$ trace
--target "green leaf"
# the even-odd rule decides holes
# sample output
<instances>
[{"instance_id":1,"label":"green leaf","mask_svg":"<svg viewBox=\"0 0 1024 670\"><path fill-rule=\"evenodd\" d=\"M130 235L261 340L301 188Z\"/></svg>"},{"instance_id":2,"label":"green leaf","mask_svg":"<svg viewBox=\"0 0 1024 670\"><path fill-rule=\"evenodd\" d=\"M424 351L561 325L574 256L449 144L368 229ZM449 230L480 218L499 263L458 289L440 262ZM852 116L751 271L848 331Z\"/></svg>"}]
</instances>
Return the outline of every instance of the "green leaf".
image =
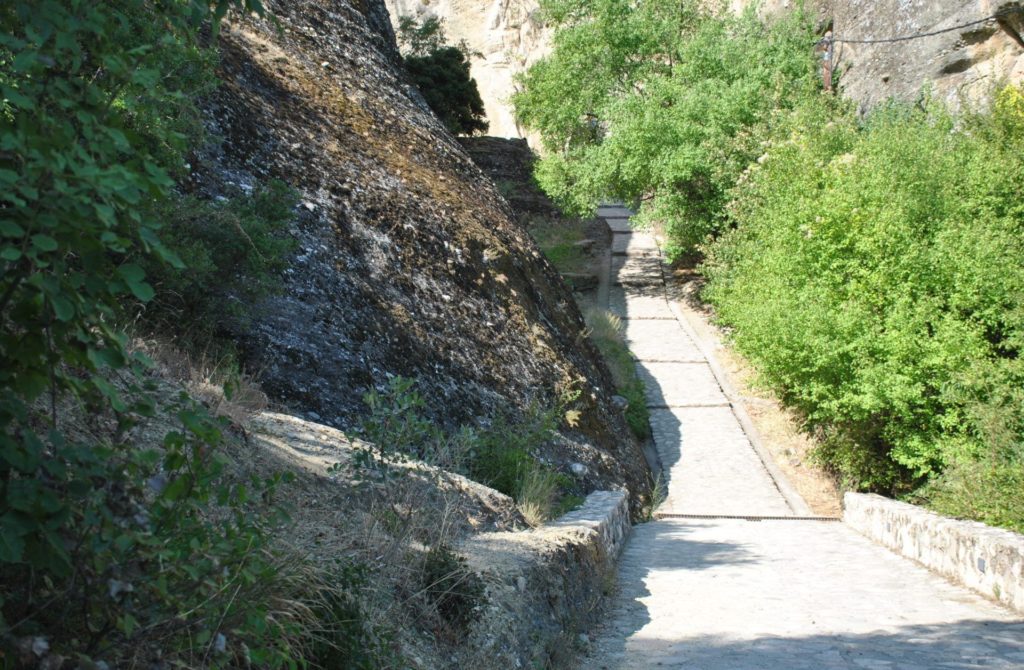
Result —
<instances>
[{"instance_id":1,"label":"green leaf","mask_svg":"<svg viewBox=\"0 0 1024 670\"><path fill-rule=\"evenodd\" d=\"M43 252L51 252L58 249L58 244L56 240L48 235L42 234L36 234L31 237L32 245L37 249Z\"/></svg>"},{"instance_id":2,"label":"green leaf","mask_svg":"<svg viewBox=\"0 0 1024 670\"><path fill-rule=\"evenodd\" d=\"M2 220L0 223L0 233L6 237L19 238L23 236L25 232L23 228L15 222L7 220Z\"/></svg>"},{"instance_id":3,"label":"green leaf","mask_svg":"<svg viewBox=\"0 0 1024 670\"><path fill-rule=\"evenodd\" d=\"M129 263L118 267L118 274L125 282L132 294L142 302L147 302L154 297L155 292L149 284L145 282L145 271L139 266L133 263Z\"/></svg>"},{"instance_id":4,"label":"green leaf","mask_svg":"<svg viewBox=\"0 0 1024 670\"><path fill-rule=\"evenodd\" d=\"M20 536L16 536L11 532L0 522L0 556L0 562L7 563L15 563L20 562L23 556L25 548L25 542Z\"/></svg>"},{"instance_id":5,"label":"green leaf","mask_svg":"<svg viewBox=\"0 0 1024 670\"><path fill-rule=\"evenodd\" d=\"M71 321L75 314L74 304L62 296L51 297L51 304L53 307L54 313L58 320L65 322Z\"/></svg>"}]
</instances>

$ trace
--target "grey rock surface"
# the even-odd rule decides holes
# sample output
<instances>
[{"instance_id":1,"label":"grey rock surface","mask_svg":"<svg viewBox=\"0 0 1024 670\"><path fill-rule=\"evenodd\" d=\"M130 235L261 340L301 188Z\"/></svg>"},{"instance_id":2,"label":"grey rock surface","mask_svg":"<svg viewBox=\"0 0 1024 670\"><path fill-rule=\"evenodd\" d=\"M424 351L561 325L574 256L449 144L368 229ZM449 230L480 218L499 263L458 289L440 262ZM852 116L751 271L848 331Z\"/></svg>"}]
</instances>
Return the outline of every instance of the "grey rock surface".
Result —
<instances>
[{"instance_id":1,"label":"grey rock surface","mask_svg":"<svg viewBox=\"0 0 1024 670\"><path fill-rule=\"evenodd\" d=\"M273 0L264 4L280 25L257 19L232 20L221 33L220 86L204 104L213 141L196 162L195 188L213 198L228 185L278 178L298 189L301 202L290 232L298 248L283 277L283 291L247 308L251 316L233 330L244 361L274 400L297 412L313 412L331 425L350 428L366 411L363 395L384 388L394 375L415 378L430 417L446 427L483 423L497 415L537 405L554 406L570 386L579 392L581 419L569 438L592 445L569 458L588 465L587 490L624 486L640 492L648 476L640 451L611 400L613 382L599 355L582 334L585 326L571 292L533 242L495 186L409 87L395 54L394 38L383 0Z\"/></svg>"}]
</instances>

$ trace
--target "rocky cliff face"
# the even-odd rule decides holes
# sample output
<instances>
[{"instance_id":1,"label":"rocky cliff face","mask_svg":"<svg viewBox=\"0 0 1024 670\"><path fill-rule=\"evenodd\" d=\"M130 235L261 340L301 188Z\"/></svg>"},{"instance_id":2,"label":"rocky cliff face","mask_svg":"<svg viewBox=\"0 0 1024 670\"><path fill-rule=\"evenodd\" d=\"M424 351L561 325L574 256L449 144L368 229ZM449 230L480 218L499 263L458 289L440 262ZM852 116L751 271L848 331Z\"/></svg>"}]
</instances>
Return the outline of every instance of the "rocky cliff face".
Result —
<instances>
[{"instance_id":1,"label":"rocky cliff face","mask_svg":"<svg viewBox=\"0 0 1024 670\"><path fill-rule=\"evenodd\" d=\"M232 184L245 188L257 179L279 178L299 189L303 201L291 232L299 245L284 279L284 292L252 307L253 320L238 326L237 336L248 367L259 373L265 389L279 401L323 423L346 427L365 410L361 398L370 388L383 388L392 374L415 378L434 418L447 426L484 420L493 414L557 401L559 395L578 391L583 417L577 433L568 434L574 459L588 466L587 488L627 485L636 494L646 485L643 458L610 398L612 385L605 367L584 337L582 320L570 293L527 235L512 219L508 204L405 82L382 0L272 0L265 5L278 21L234 21L221 32L221 87L206 105L209 127L219 141L198 157L197 188L214 197Z\"/></svg>"},{"instance_id":2,"label":"rocky cliff face","mask_svg":"<svg viewBox=\"0 0 1024 670\"><path fill-rule=\"evenodd\" d=\"M1024 81L1024 2L1013 0L813 0L807 5L816 15L822 34L830 28L838 42L835 49L835 69L842 93L859 104L862 111L866 111L891 98L914 102L927 85L936 97L955 110L965 104L984 103L998 86ZM757 3L765 15L792 9L794 0L764 0ZM937 35L871 44L858 43L863 41L890 40L942 31ZM752 4L750 0L730 0L732 11L740 11Z\"/></svg>"},{"instance_id":3,"label":"rocky cliff face","mask_svg":"<svg viewBox=\"0 0 1024 670\"><path fill-rule=\"evenodd\" d=\"M511 106L508 101L515 88L514 77L549 51L549 32L539 20L536 0L387 0L387 7L396 25L400 16L412 16L420 19L432 16L443 19L448 40L454 43L464 40L472 51L479 54L472 62L472 73L478 84L486 109L490 135L502 137L522 137L522 131L516 124Z\"/></svg>"},{"instance_id":4,"label":"rocky cliff face","mask_svg":"<svg viewBox=\"0 0 1024 670\"><path fill-rule=\"evenodd\" d=\"M914 100L928 83L936 96L954 108L965 102L983 102L997 86L1024 81L1024 3L1001 0L832 0L826 4L824 15L831 18L836 37L854 40L883 39L934 32L971 23L976 24L929 37L884 44L838 44L836 50L836 61L843 92L866 110L891 97ZM983 20L1001 12L1005 15L998 19Z\"/></svg>"}]
</instances>

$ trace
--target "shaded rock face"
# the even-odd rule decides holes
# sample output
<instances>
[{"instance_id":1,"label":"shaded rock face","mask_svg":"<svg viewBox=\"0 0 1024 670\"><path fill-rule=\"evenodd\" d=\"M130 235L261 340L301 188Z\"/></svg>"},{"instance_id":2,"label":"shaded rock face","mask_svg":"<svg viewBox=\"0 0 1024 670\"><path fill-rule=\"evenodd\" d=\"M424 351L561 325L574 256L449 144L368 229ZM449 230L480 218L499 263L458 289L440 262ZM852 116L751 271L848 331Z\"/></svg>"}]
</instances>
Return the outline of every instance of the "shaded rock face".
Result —
<instances>
[{"instance_id":1,"label":"shaded rock face","mask_svg":"<svg viewBox=\"0 0 1024 670\"><path fill-rule=\"evenodd\" d=\"M573 441L588 444L595 476L592 487L628 486L635 495L645 488L646 474L641 455L611 401L612 383L604 365L583 335L584 324L570 293L524 231L512 219L508 204L405 81L382 0L274 0L264 3L280 22L280 30L268 21L233 21L221 31L221 86L206 104L207 123L218 142L198 157L198 187L214 197L230 183L244 187L258 179L279 178L298 188L302 202L291 230L298 247L284 278L284 292L252 307L253 318L235 333L245 361L273 397L295 410L314 413L325 423L348 427L365 411L362 395L372 388L384 389L391 374L415 378L434 419L447 426L481 420L500 411L554 403L562 392L579 391L584 415Z\"/></svg>"},{"instance_id":2,"label":"shaded rock face","mask_svg":"<svg viewBox=\"0 0 1024 670\"><path fill-rule=\"evenodd\" d=\"M459 141L473 160L496 184L520 220L525 220L528 216L559 217L560 212L545 193L538 186L533 176L533 171L536 159L526 139L487 137L460 137Z\"/></svg>"},{"instance_id":3,"label":"shaded rock face","mask_svg":"<svg viewBox=\"0 0 1024 670\"><path fill-rule=\"evenodd\" d=\"M516 124L509 98L516 91L515 77L549 52L550 32L539 19L537 0L386 0L387 7L396 26L400 17L411 16L421 20L428 17L444 19L445 32L449 42L456 43L464 40L472 51L479 55L472 60L471 67L485 105L489 126L488 135L502 137L523 137L523 130Z\"/></svg>"},{"instance_id":4,"label":"shaded rock face","mask_svg":"<svg viewBox=\"0 0 1024 670\"><path fill-rule=\"evenodd\" d=\"M1000 0L831 0L825 14L833 18L835 36L850 39L878 39L932 32L981 20L1000 12L1017 11L1002 18L935 36L889 44L843 44L836 47L836 61L843 93L858 103L863 112L892 97L914 101L925 84L930 84L933 94L954 109L965 103L984 102L999 85L1024 82L1024 2Z\"/></svg>"}]
</instances>

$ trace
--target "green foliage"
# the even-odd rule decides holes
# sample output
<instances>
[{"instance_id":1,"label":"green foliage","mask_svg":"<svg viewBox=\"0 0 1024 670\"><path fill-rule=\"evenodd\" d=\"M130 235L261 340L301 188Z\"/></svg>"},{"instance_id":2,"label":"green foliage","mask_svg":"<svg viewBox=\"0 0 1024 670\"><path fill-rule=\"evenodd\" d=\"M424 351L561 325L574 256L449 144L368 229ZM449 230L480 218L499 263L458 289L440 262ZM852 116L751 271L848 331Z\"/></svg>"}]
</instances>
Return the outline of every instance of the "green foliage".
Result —
<instances>
[{"instance_id":1,"label":"green foliage","mask_svg":"<svg viewBox=\"0 0 1024 670\"><path fill-rule=\"evenodd\" d=\"M560 409L546 410L534 406L522 416L499 415L485 428L464 426L454 431L445 431L426 416L425 402L415 387L415 380L397 376L390 379L385 392L371 391L363 397L371 413L363 419L357 433L367 442L356 446L352 466L357 477L384 479L398 475L392 465L411 457L472 478L514 498L521 505L528 503L543 510L536 515L544 521L565 505L571 481L550 467L539 462L532 454L550 440L563 414ZM544 504L532 495L539 491L538 481L554 492Z\"/></svg>"},{"instance_id":2,"label":"green foliage","mask_svg":"<svg viewBox=\"0 0 1024 670\"><path fill-rule=\"evenodd\" d=\"M398 33L398 40L407 55L421 57L426 56L447 46L443 20L435 16L428 16L419 22L412 16L406 15L399 18Z\"/></svg>"},{"instance_id":3,"label":"green foliage","mask_svg":"<svg viewBox=\"0 0 1024 670\"><path fill-rule=\"evenodd\" d=\"M586 224L583 220L567 221L554 221L544 218L538 217L529 222L529 231L547 258L560 273L580 273L586 270L589 256L579 243L586 239Z\"/></svg>"},{"instance_id":4,"label":"green foliage","mask_svg":"<svg viewBox=\"0 0 1024 670\"><path fill-rule=\"evenodd\" d=\"M0 410L0 657L19 663L18 641L42 635L53 653L89 666L91 658L115 666L148 665L156 661L207 667L239 666L296 667L302 662L302 610L284 608L279 596L294 586L288 564L272 549L271 534L284 519L274 499L281 477L250 480L232 474L222 453L223 425L185 396L156 405L144 376L147 360L128 354L126 336L117 330L125 303L149 304L156 293L145 272L183 270L181 258L159 239L161 201L169 196L199 122L192 100L211 87L213 54L198 45L199 30L219 21L230 7L260 11L259 0L194 0L171 3L131 0L96 3L77 0L13 0L0 7ZM140 448L131 432L145 420L168 416L178 424L156 448Z\"/></svg>"},{"instance_id":5,"label":"green foliage","mask_svg":"<svg viewBox=\"0 0 1024 670\"><path fill-rule=\"evenodd\" d=\"M722 227L726 194L744 168L761 151L757 140L775 109L787 107L807 88L813 87L810 22L802 12L794 12L765 26L751 8L739 18L710 3L693 0L597 0L544 0L541 4L555 30L553 53L533 66L522 79L523 91L513 97L518 119L541 135L548 154L538 164L537 176L543 188L571 212L588 213L603 199L643 202L638 221L662 223L668 233L671 255L684 253Z\"/></svg>"},{"instance_id":6,"label":"green foliage","mask_svg":"<svg viewBox=\"0 0 1024 670\"><path fill-rule=\"evenodd\" d=\"M295 243L284 234L288 223L294 219L293 209L297 202L297 193L281 181L272 181L249 195L239 192L224 201L211 201L185 196L165 200L155 205L154 218L162 222L161 240L168 249L180 258L188 258L188 265L182 269L170 266L151 256L145 256L139 261L155 290L155 298L145 305L144 326L152 331L185 333L191 341L206 342L229 317L244 318L246 306L277 289L287 253L293 249Z\"/></svg>"},{"instance_id":7,"label":"green foliage","mask_svg":"<svg viewBox=\"0 0 1024 670\"><path fill-rule=\"evenodd\" d=\"M725 322L735 327L735 343L756 362L762 375L829 437L819 457L840 471L850 486L893 492L906 491L946 470L927 490L944 511L1020 526L1019 484L1024 444L1024 367L1020 357L1024 339L1024 160L1016 149L1024 138L1024 94L1012 87L999 95L993 113L956 119L936 104L913 108L896 105L875 112L863 123L843 104L811 98L776 131L763 163L752 167L734 193L731 211L737 228L711 246L705 269L711 280L709 295ZM965 486L968 477L977 477L977 486Z\"/></svg>"},{"instance_id":8,"label":"green foliage","mask_svg":"<svg viewBox=\"0 0 1024 670\"><path fill-rule=\"evenodd\" d=\"M430 107L453 134L470 135L487 132L488 126L485 117L485 110L477 85L470 72L470 59L472 55L465 45L451 46L446 44L442 22L435 18L429 18L419 25L410 17L402 17L399 28L399 38L406 50L404 63L412 81L422 94Z\"/></svg>"},{"instance_id":9,"label":"green foliage","mask_svg":"<svg viewBox=\"0 0 1024 670\"><path fill-rule=\"evenodd\" d=\"M349 561L338 561L338 564L316 578L319 586L307 603L312 617L307 621L305 633L310 642L306 655L313 666L325 670L371 670L385 666L392 654L389 650L390 640L367 628L365 611L360 595L371 581L367 566Z\"/></svg>"}]
</instances>

